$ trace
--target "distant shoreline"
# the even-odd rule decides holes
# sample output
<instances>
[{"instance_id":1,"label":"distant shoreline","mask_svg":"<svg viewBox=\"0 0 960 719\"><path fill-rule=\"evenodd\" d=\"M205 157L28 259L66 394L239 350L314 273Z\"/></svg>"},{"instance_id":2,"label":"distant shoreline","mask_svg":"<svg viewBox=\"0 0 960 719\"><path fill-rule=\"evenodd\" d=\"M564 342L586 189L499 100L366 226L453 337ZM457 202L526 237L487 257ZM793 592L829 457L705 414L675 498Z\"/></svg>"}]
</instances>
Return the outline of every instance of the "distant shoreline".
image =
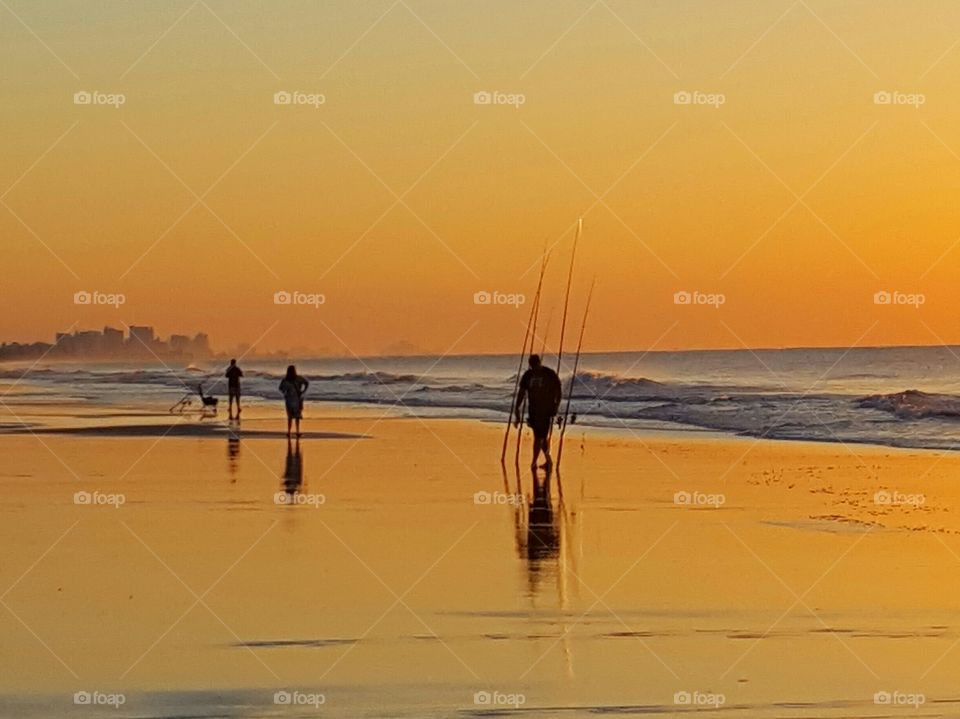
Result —
<instances>
[{"instance_id":1,"label":"distant shoreline","mask_svg":"<svg viewBox=\"0 0 960 719\"><path fill-rule=\"evenodd\" d=\"M888 350L922 350L935 349L956 350L960 355L960 344L943 344L909 345L874 345L843 346L827 346L703 348L681 349L590 350L581 352L581 357L590 357L644 354L656 356L675 355L764 353L821 352L854 352ZM519 357L517 352L508 352L393 354L346 354L324 355L300 354L279 352L268 354L246 355L242 361L249 362L269 362L308 361L405 360L447 358L492 358ZM46 364L71 364L94 363L98 364L127 363L161 364L166 360L189 363L219 361L228 361L233 355L226 352L217 352L205 357L197 358L135 356L127 357L94 356L86 357L73 357L51 356L40 358L0 358L0 364L11 363L42 362ZM547 352L545 356L556 356L556 352Z\"/></svg>"}]
</instances>

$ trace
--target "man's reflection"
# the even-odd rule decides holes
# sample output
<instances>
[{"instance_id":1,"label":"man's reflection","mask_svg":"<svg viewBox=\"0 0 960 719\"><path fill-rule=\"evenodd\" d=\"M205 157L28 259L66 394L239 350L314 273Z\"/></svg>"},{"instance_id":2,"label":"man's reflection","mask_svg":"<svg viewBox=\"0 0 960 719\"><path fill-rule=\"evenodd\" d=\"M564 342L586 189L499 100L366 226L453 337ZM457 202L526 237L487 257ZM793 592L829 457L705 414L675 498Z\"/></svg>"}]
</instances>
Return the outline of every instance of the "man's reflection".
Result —
<instances>
[{"instance_id":1,"label":"man's reflection","mask_svg":"<svg viewBox=\"0 0 960 719\"><path fill-rule=\"evenodd\" d=\"M551 489L552 476L549 470L541 479L536 470L531 470L533 493L526 507L518 506L515 511L517 545L521 558L525 560L529 591L532 596L540 595L542 582L545 578L556 577L560 542L557 519L552 502ZM518 492L520 488L518 475Z\"/></svg>"},{"instance_id":2,"label":"man's reflection","mask_svg":"<svg viewBox=\"0 0 960 719\"><path fill-rule=\"evenodd\" d=\"M303 464L299 438L297 438L293 444L290 438L287 439L287 451L283 476L283 481L284 491L291 496L297 493L303 485Z\"/></svg>"},{"instance_id":3,"label":"man's reflection","mask_svg":"<svg viewBox=\"0 0 960 719\"><path fill-rule=\"evenodd\" d=\"M557 490L559 502L555 509L552 495L553 473L548 471L541 478L535 469L532 473L532 496L515 505L515 538L518 555L526 570L527 595L535 608L543 602L553 605L553 592L548 588L551 580L555 583L555 609L561 611L557 619L562 638L561 645L565 657L567 676L573 677L573 656L568 636L573 626L563 619L568 608L568 575L575 561L571 556L571 543L570 539L571 521L564 503L564 495L560 477L556 475ZM523 497L519 469L516 476L516 494ZM504 490L508 491L506 471L504 477Z\"/></svg>"},{"instance_id":4,"label":"man's reflection","mask_svg":"<svg viewBox=\"0 0 960 719\"><path fill-rule=\"evenodd\" d=\"M559 546L557 529L554 512L551 500L551 473L549 469L541 480L535 470L532 474L533 484L533 498L529 505L528 516L528 530L527 551L528 559L533 563L538 564L546 560L556 558Z\"/></svg>"},{"instance_id":5,"label":"man's reflection","mask_svg":"<svg viewBox=\"0 0 960 719\"><path fill-rule=\"evenodd\" d=\"M231 476L231 482L235 484L238 465L238 460L240 452L240 433L239 435L240 426L239 419L229 422L228 429L228 442L227 447L228 469Z\"/></svg>"}]
</instances>

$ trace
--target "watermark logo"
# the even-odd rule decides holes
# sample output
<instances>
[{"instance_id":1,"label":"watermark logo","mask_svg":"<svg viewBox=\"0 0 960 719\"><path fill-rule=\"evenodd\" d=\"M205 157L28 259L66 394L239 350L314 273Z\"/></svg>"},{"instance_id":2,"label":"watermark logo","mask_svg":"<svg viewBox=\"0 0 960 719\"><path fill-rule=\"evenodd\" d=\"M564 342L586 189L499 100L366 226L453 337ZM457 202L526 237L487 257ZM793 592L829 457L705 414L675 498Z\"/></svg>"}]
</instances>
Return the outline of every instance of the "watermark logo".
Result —
<instances>
[{"instance_id":1,"label":"watermark logo","mask_svg":"<svg viewBox=\"0 0 960 719\"><path fill-rule=\"evenodd\" d=\"M674 693L673 698L674 704L678 706L687 706L699 708L711 708L715 709L725 704L726 698L724 694L707 692L682 690Z\"/></svg>"},{"instance_id":2,"label":"watermark logo","mask_svg":"<svg viewBox=\"0 0 960 719\"><path fill-rule=\"evenodd\" d=\"M687 105L710 106L715 108L719 108L726 103L726 96L721 93L710 93L699 91L690 91L682 90L674 93L673 98L674 105Z\"/></svg>"},{"instance_id":3,"label":"watermark logo","mask_svg":"<svg viewBox=\"0 0 960 719\"><path fill-rule=\"evenodd\" d=\"M916 309L925 304L926 298L924 294L920 293L906 293L898 291L891 291L881 290L874 293L873 298L874 304L885 306L911 306Z\"/></svg>"},{"instance_id":4,"label":"watermark logo","mask_svg":"<svg viewBox=\"0 0 960 719\"><path fill-rule=\"evenodd\" d=\"M526 95L519 93L506 93L498 91L478 91L473 94L473 101L475 105L503 105L512 106L517 109L526 103Z\"/></svg>"},{"instance_id":5,"label":"watermark logo","mask_svg":"<svg viewBox=\"0 0 960 719\"><path fill-rule=\"evenodd\" d=\"M475 505L509 505L516 506L521 504L523 500L523 495L519 494L514 494L497 491L493 492L483 491L479 491L473 494L473 500Z\"/></svg>"},{"instance_id":6,"label":"watermark logo","mask_svg":"<svg viewBox=\"0 0 960 719\"><path fill-rule=\"evenodd\" d=\"M673 293L673 301L675 305L690 306L709 306L718 309L726 302L726 298L724 294L720 293L705 293L698 291L688 291L682 290Z\"/></svg>"},{"instance_id":7,"label":"watermark logo","mask_svg":"<svg viewBox=\"0 0 960 719\"><path fill-rule=\"evenodd\" d=\"M126 698L124 694L120 693L108 693L97 691L78 691L73 694L73 704L79 706L105 706L117 709L126 703Z\"/></svg>"},{"instance_id":8,"label":"watermark logo","mask_svg":"<svg viewBox=\"0 0 960 719\"><path fill-rule=\"evenodd\" d=\"M120 493L105 493L98 491L91 492L85 491L74 492L73 499L74 504L80 506L111 506L116 509L122 506L126 503L125 495Z\"/></svg>"},{"instance_id":9,"label":"watermark logo","mask_svg":"<svg viewBox=\"0 0 960 719\"><path fill-rule=\"evenodd\" d=\"M303 506L310 506L314 508L318 508L326 502L326 497L322 494L298 493L289 493L281 491L274 494L274 503L278 505Z\"/></svg>"},{"instance_id":10,"label":"watermark logo","mask_svg":"<svg viewBox=\"0 0 960 719\"><path fill-rule=\"evenodd\" d=\"M926 96L921 93L906 93L898 91L879 91L874 94L873 99L874 105L889 106L909 106L917 109L921 106L926 104Z\"/></svg>"},{"instance_id":11,"label":"watermark logo","mask_svg":"<svg viewBox=\"0 0 960 719\"><path fill-rule=\"evenodd\" d=\"M311 706L316 708L326 703L326 696L322 693L312 693L297 691L289 691L281 690L274 693L273 700L274 704L280 706Z\"/></svg>"},{"instance_id":12,"label":"watermark logo","mask_svg":"<svg viewBox=\"0 0 960 719\"><path fill-rule=\"evenodd\" d=\"M526 704L526 698L524 694L520 693L505 693L497 691L476 691L473 696L473 702L476 706L499 707L512 707L517 708Z\"/></svg>"},{"instance_id":13,"label":"watermark logo","mask_svg":"<svg viewBox=\"0 0 960 719\"><path fill-rule=\"evenodd\" d=\"M126 103L126 96L121 93L107 93L96 91L78 91L73 94L73 102L75 105L96 106L109 106L118 108Z\"/></svg>"},{"instance_id":14,"label":"watermark logo","mask_svg":"<svg viewBox=\"0 0 960 719\"><path fill-rule=\"evenodd\" d=\"M908 706L917 709L922 705L926 703L926 698L923 693L915 692L904 692L897 690L892 692L888 691L878 691L873 696L874 705L891 706L899 706L903 707Z\"/></svg>"},{"instance_id":15,"label":"watermark logo","mask_svg":"<svg viewBox=\"0 0 960 719\"><path fill-rule=\"evenodd\" d=\"M125 295L121 293L105 293L97 291L88 291L82 290L74 293L73 298L74 304L79 305L108 306L113 306L115 309L126 303Z\"/></svg>"},{"instance_id":16,"label":"watermark logo","mask_svg":"<svg viewBox=\"0 0 960 719\"><path fill-rule=\"evenodd\" d=\"M914 493L910 494L897 491L892 491L880 490L874 494L873 498L875 505L894 506L911 506L916 508L925 504L927 499L923 493Z\"/></svg>"},{"instance_id":17,"label":"watermark logo","mask_svg":"<svg viewBox=\"0 0 960 719\"><path fill-rule=\"evenodd\" d=\"M308 93L300 91L279 91L273 94L273 101L275 105L286 106L310 106L316 109L327 102L324 94L316 93Z\"/></svg>"},{"instance_id":18,"label":"watermark logo","mask_svg":"<svg viewBox=\"0 0 960 719\"><path fill-rule=\"evenodd\" d=\"M473 298L474 304L478 305L493 306L511 306L517 309L526 302L525 294L519 293L505 293L498 291L489 292L481 290L474 293Z\"/></svg>"},{"instance_id":19,"label":"watermark logo","mask_svg":"<svg viewBox=\"0 0 960 719\"><path fill-rule=\"evenodd\" d=\"M326 302L325 294L316 293L306 293L298 291L281 291L274 292L273 298L274 304L278 305L297 306L311 306L317 309Z\"/></svg>"},{"instance_id":20,"label":"watermark logo","mask_svg":"<svg viewBox=\"0 0 960 719\"><path fill-rule=\"evenodd\" d=\"M710 494L697 491L678 491L673 496L673 503L678 506L705 507L718 508L726 503L726 498L724 494L720 493Z\"/></svg>"}]
</instances>

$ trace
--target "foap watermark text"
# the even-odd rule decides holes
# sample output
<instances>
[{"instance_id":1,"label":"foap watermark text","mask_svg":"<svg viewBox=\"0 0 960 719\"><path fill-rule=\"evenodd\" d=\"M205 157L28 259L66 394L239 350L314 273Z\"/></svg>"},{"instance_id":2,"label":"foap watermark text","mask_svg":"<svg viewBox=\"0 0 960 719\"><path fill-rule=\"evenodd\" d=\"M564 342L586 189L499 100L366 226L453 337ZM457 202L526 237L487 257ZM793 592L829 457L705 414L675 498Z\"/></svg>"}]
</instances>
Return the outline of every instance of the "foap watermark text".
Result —
<instances>
[{"instance_id":1,"label":"foap watermark text","mask_svg":"<svg viewBox=\"0 0 960 719\"><path fill-rule=\"evenodd\" d=\"M926 703L926 698L923 693L915 692L906 692L896 690L892 691L878 691L873 696L874 705L886 706L907 707L911 707L915 709Z\"/></svg>"},{"instance_id":2,"label":"foap watermark text","mask_svg":"<svg viewBox=\"0 0 960 719\"><path fill-rule=\"evenodd\" d=\"M926 496L922 493L906 493L895 491L880 490L875 493L873 498L876 505L891 506L907 506L918 507L926 504Z\"/></svg>"},{"instance_id":3,"label":"foap watermark text","mask_svg":"<svg viewBox=\"0 0 960 719\"><path fill-rule=\"evenodd\" d=\"M873 300L875 305L888 306L905 306L917 309L926 303L926 298L924 294L920 293L906 293L899 291L891 291L881 290L874 293Z\"/></svg>"},{"instance_id":4,"label":"foap watermark text","mask_svg":"<svg viewBox=\"0 0 960 719\"><path fill-rule=\"evenodd\" d=\"M674 705L681 706L687 706L699 708L718 708L724 705L726 701L725 695L721 693L704 692L696 690L692 691L681 690L674 693L673 698Z\"/></svg>"},{"instance_id":5,"label":"foap watermark text","mask_svg":"<svg viewBox=\"0 0 960 719\"><path fill-rule=\"evenodd\" d=\"M473 494L474 505L518 505L522 503L523 499L523 495L519 494L515 494L498 491L493 492L485 491L479 491Z\"/></svg>"},{"instance_id":6,"label":"foap watermark text","mask_svg":"<svg viewBox=\"0 0 960 719\"><path fill-rule=\"evenodd\" d=\"M917 109L926 104L926 96L921 93L907 93L899 91L879 91L874 93L873 100L875 105L888 106L908 106Z\"/></svg>"},{"instance_id":7,"label":"foap watermark text","mask_svg":"<svg viewBox=\"0 0 960 719\"><path fill-rule=\"evenodd\" d=\"M325 704L326 700L325 694L316 692L305 692L296 690L292 691L281 690L274 693L273 700L274 704L280 706L310 706L316 708Z\"/></svg>"},{"instance_id":8,"label":"foap watermark text","mask_svg":"<svg viewBox=\"0 0 960 719\"><path fill-rule=\"evenodd\" d=\"M78 691L73 694L73 704L77 706L86 706L109 707L117 709L126 703L126 696L121 693L110 693L98 691Z\"/></svg>"},{"instance_id":9,"label":"foap watermark text","mask_svg":"<svg viewBox=\"0 0 960 719\"><path fill-rule=\"evenodd\" d=\"M727 302L724 294L720 293L706 293L698 291L689 291L681 290L673 293L673 300L674 304L684 306L706 306L718 309Z\"/></svg>"},{"instance_id":10,"label":"foap watermark text","mask_svg":"<svg viewBox=\"0 0 960 719\"><path fill-rule=\"evenodd\" d=\"M682 90L674 93L673 98L674 105L697 105L708 106L718 108L726 103L726 96L721 93L709 93L701 91L690 91Z\"/></svg>"},{"instance_id":11,"label":"foap watermark text","mask_svg":"<svg viewBox=\"0 0 960 719\"><path fill-rule=\"evenodd\" d=\"M473 696L473 703L477 706L502 707L512 707L517 708L526 704L526 698L524 694L520 693L506 693L498 691L488 691L484 690L475 692Z\"/></svg>"},{"instance_id":12,"label":"foap watermark text","mask_svg":"<svg viewBox=\"0 0 960 719\"><path fill-rule=\"evenodd\" d=\"M293 306L310 306L317 308L326 303L326 298L324 294L318 293L309 293L298 291L285 291L281 290L274 293L273 298L274 304L278 305Z\"/></svg>"},{"instance_id":13,"label":"foap watermark text","mask_svg":"<svg viewBox=\"0 0 960 719\"><path fill-rule=\"evenodd\" d=\"M524 294L520 293L506 293L498 291L493 292L481 290L474 293L473 298L474 304L478 305L495 306L510 306L518 309L521 305L525 304L526 299Z\"/></svg>"},{"instance_id":14,"label":"foap watermark text","mask_svg":"<svg viewBox=\"0 0 960 719\"><path fill-rule=\"evenodd\" d=\"M105 506L116 508L123 506L126 502L126 498L124 494L120 493L106 493L98 491L78 491L73 494L73 501L75 505L100 507Z\"/></svg>"},{"instance_id":15,"label":"foap watermark text","mask_svg":"<svg viewBox=\"0 0 960 719\"><path fill-rule=\"evenodd\" d=\"M517 109L526 103L526 96L521 93L508 93L497 91L478 91L473 94L473 101L475 105L502 105L511 106Z\"/></svg>"},{"instance_id":16,"label":"foap watermark text","mask_svg":"<svg viewBox=\"0 0 960 719\"><path fill-rule=\"evenodd\" d=\"M73 298L74 304L79 305L102 306L110 306L117 308L126 303L126 296L122 293L106 293L98 291L90 291L82 290L74 293Z\"/></svg>"},{"instance_id":17,"label":"foap watermark text","mask_svg":"<svg viewBox=\"0 0 960 719\"><path fill-rule=\"evenodd\" d=\"M319 93L311 93L299 91L279 91L273 94L273 101L275 105L284 106L309 106L316 109L326 103L326 95Z\"/></svg>"},{"instance_id":18,"label":"foap watermark text","mask_svg":"<svg viewBox=\"0 0 960 719\"><path fill-rule=\"evenodd\" d=\"M673 496L673 503L678 506L703 507L718 508L726 503L726 498L724 494L720 493L707 493L696 491L691 492L683 490L676 492Z\"/></svg>"},{"instance_id":19,"label":"foap watermark text","mask_svg":"<svg viewBox=\"0 0 960 719\"><path fill-rule=\"evenodd\" d=\"M318 508L326 503L326 498L324 494L301 493L297 492L291 493L280 491L274 494L274 503L278 505L303 506Z\"/></svg>"},{"instance_id":20,"label":"foap watermark text","mask_svg":"<svg viewBox=\"0 0 960 719\"><path fill-rule=\"evenodd\" d=\"M78 91L73 94L73 102L75 105L94 106L106 106L118 108L126 103L126 96L121 93L108 93L97 91Z\"/></svg>"}]
</instances>

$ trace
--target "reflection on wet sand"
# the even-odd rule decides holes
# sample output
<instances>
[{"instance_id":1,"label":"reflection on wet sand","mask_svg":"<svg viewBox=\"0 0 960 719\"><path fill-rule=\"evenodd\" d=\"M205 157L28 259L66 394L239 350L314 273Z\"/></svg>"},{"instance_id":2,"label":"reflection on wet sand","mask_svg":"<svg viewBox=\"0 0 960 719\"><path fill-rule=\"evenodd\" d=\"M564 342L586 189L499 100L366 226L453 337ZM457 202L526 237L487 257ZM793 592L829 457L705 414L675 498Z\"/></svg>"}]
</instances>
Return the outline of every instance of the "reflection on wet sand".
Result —
<instances>
[{"instance_id":1,"label":"reflection on wet sand","mask_svg":"<svg viewBox=\"0 0 960 719\"><path fill-rule=\"evenodd\" d=\"M229 421L228 430L227 457L228 463L228 470L231 476L231 483L236 483L236 478L240 449L240 419L238 417Z\"/></svg>"},{"instance_id":2,"label":"reflection on wet sand","mask_svg":"<svg viewBox=\"0 0 960 719\"><path fill-rule=\"evenodd\" d=\"M288 496L292 496L299 492L303 484L303 458L299 438L293 443L288 437L287 444L287 451L283 475L283 485L284 491Z\"/></svg>"},{"instance_id":3,"label":"reflection on wet sand","mask_svg":"<svg viewBox=\"0 0 960 719\"><path fill-rule=\"evenodd\" d=\"M541 476L535 468L531 473L532 495L524 494L519 469L517 469L515 494L520 500L514 506L514 520L515 542L518 555L526 570L527 594L534 608L550 602L551 594L546 587L550 579L554 579L556 590L556 606L559 616L565 616L568 608L568 586L571 576L576 587L579 583L576 565L577 552L571 539L576 525L577 511L569 511L564 500L563 487L559 473L555 474L548 470ZM573 677L573 660L568 639L570 628L567 622L560 622L561 643L566 661L567 676ZM504 488L509 493L507 475L504 471ZM553 486L555 480L558 500L554 503Z\"/></svg>"},{"instance_id":4,"label":"reflection on wet sand","mask_svg":"<svg viewBox=\"0 0 960 719\"><path fill-rule=\"evenodd\" d=\"M552 477L549 471L541 479L536 472L532 472L532 482L533 494L528 506L527 517L526 559L530 577L531 591L535 591L543 575L549 576L556 573L556 562L559 552L559 541L557 519L552 505L551 488Z\"/></svg>"},{"instance_id":5,"label":"reflection on wet sand","mask_svg":"<svg viewBox=\"0 0 960 719\"><path fill-rule=\"evenodd\" d=\"M548 471L542 476L535 470L531 472L531 495L525 493L518 469L514 494L519 500L513 504L514 510L515 542L519 558L524 562L527 574L529 596L534 599L544 594L542 584L552 577L561 579L562 569L561 553L564 548L563 529L567 518L561 492L559 492L560 502L555 506L552 488L555 478L552 472ZM504 485L506 493L510 493L507 477L504 472Z\"/></svg>"}]
</instances>

